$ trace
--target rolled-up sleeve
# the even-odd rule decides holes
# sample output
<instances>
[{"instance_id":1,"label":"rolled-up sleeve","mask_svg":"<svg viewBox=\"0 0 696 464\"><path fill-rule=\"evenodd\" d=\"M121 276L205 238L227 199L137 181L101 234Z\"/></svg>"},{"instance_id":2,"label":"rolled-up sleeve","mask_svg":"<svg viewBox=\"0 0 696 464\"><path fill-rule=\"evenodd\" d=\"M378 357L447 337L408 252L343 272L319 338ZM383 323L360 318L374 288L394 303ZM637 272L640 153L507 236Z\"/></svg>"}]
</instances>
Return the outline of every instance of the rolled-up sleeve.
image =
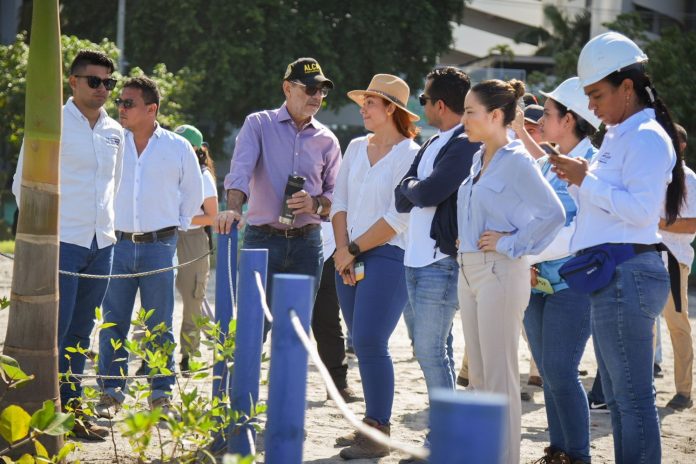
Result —
<instances>
[{"instance_id":1,"label":"rolled-up sleeve","mask_svg":"<svg viewBox=\"0 0 696 464\"><path fill-rule=\"evenodd\" d=\"M334 144L327 154L327 158L322 177L322 193L321 195L330 200L333 201L334 191L338 175L341 165L341 150L337 140L334 140Z\"/></svg>"},{"instance_id":2,"label":"rolled-up sleeve","mask_svg":"<svg viewBox=\"0 0 696 464\"><path fill-rule=\"evenodd\" d=\"M181 161L182 159L182 170L180 182L180 196L181 200L180 207L180 227L186 231L190 225L192 217L197 214L203 202L203 181L200 167L196 156L190 144L186 143L185 148L182 148Z\"/></svg>"},{"instance_id":3,"label":"rolled-up sleeve","mask_svg":"<svg viewBox=\"0 0 696 464\"><path fill-rule=\"evenodd\" d=\"M260 123L257 115L249 115L246 119L237 137L234 152L230 164L230 171L225 177L224 184L225 190L235 189L243 192L249 198L249 184L261 152L261 136Z\"/></svg>"},{"instance_id":4,"label":"rolled-up sleeve","mask_svg":"<svg viewBox=\"0 0 696 464\"><path fill-rule=\"evenodd\" d=\"M409 212L400 213L396 210L396 200L393 194L389 207L383 218L397 234L403 233L407 229L409 221ZM392 174L392 184L391 191L393 192L409 170L418 151L410 148L409 151L400 156L394 166Z\"/></svg>"},{"instance_id":5,"label":"rolled-up sleeve","mask_svg":"<svg viewBox=\"0 0 696 464\"><path fill-rule=\"evenodd\" d=\"M349 145L346 151L337 173L334 190L333 190L331 210L331 218L339 212L347 212L348 208L348 192L349 188L348 181L351 166L354 161L357 148L357 144L354 139Z\"/></svg>"},{"instance_id":6,"label":"rolled-up sleeve","mask_svg":"<svg viewBox=\"0 0 696 464\"><path fill-rule=\"evenodd\" d=\"M496 247L497 251L512 258L540 253L552 242L565 223L565 214L562 204L551 186L544 178L539 169L531 158L520 158L512 164L509 179L514 179L513 186L519 198L523 198L531 218L527 224L519 225L517 232L501 237L498 241Z\"/></svg>"}]
</instances>

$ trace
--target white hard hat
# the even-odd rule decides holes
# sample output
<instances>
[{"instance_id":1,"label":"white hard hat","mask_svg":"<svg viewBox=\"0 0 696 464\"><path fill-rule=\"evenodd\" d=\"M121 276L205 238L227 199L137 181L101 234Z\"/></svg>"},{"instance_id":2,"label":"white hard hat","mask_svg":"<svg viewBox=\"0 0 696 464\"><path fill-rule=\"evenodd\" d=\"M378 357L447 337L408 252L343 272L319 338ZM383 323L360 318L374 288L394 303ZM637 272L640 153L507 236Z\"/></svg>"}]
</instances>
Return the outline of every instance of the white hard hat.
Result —
<instances>
[{"instance_id":1,"label":"white hard hat","mask_svg":"<svg viewBox=\"0 0 696 464\"><path fill-rule=\"evenodd\" d=\"M630 65L647 61L649 57L631 40L618 32L608 32L599 35L590 40L583 48L579 56L577 70L581 85L584 87L597 82L612 73L620 70Z\"/></svg>"},{"instance_id":2,"label":"white hard hat","mask_svg":"<svg viewBox=\"0 0 696 464\"><path fill-rule=\"evenodd\" d=\"M540 93L546 97L554 100L563 105L585 120L597 129L598 129L601 123L600 119L596 117L594 113L588 109L589 100L582 88L578 77L573 77L566 80L562 83L554 90L548 93L542 91Z\"/></svg>"}]
</instances>

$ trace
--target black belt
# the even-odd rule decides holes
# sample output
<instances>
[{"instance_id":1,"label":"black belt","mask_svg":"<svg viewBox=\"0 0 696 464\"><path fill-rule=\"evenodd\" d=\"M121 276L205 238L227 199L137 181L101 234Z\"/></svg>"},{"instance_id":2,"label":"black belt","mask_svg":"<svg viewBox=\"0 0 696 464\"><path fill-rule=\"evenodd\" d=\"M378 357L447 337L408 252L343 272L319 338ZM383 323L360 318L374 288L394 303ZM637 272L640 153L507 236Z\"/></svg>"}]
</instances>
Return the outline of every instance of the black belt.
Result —
<instances>
[{"instance_id":1,"label":"black belt","mask_svg":"<svg viewBox=\"0 0 696 464\"><path fill-rule=\"evenodd\" d=\"M304 237L316 229L320 228L320 224L308 224L298 228L280 229L273 227L269 225L250 225L249 227L257 231L271 235L282 236L286 238Z\"/></svg>"},{"instance_id":2,"label":"black belt","mask_svg":"<svg viewBox=\"0 0 696 464\"><path fill-rule=\"evenodd\" d=\"M177 226L172 226L149 232L138 232L134 233L128 232L116 231L117 240L129 240L135 243L152 243L159 240L170 237L175 234L177 230Z\"/></svg>"}]
</instances>

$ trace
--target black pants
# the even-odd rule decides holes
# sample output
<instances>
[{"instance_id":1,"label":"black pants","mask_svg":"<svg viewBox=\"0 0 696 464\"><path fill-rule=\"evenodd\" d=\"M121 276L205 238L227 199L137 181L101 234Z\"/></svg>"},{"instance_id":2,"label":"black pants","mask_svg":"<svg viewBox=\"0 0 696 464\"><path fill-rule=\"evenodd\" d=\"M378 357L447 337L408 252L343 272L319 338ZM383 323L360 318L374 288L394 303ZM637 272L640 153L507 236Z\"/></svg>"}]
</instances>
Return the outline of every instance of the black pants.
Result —
<instances>
[{"instance_id":1,"label":"black pants","mask_svg":"<svg viewBox=\"0 0 696 464\"><path fill-rule=\"evenodd\" d=\"M312 328L321 360L326 366L337 388L342 389L347 387L347 370L348 366L345 357L345 342L340 320L340 309L336 292L335 281L335 266L332 256L325 261L320 284L313 309Z\"/></svg>"}]
</instances>

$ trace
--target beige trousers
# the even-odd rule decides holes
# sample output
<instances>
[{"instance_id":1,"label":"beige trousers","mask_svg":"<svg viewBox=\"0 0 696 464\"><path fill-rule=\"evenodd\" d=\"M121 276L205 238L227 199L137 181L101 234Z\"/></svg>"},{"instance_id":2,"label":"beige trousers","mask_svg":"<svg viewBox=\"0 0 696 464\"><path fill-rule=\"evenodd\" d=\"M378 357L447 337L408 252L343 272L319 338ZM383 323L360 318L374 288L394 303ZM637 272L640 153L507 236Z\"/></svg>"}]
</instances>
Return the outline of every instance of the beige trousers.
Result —
<instances>
[{"instance_id":1,"label":"beige trousers","mask_svg":"<svg viewBox=\"0 0 696 464\"><path fill-rule=\"evenodd\" d=\"M688 313L688 285L689 267L680 263L681 288L680 290L681 296L682 312L676 312L673 298L670 291L668 299L663 312L669 332L672 344L674 355L674 379L677 393L690 397L692 388L693 378L693 345Z\"/></svg>"},{"instance_id":2,"label":"beige trousers","mask_svg":"<svg viewBox=\"0 0 696 464\"><path fill-rule=\"evenodd\" d=\"M524 328L523 326L521 332L530 352L529 373L529 377L540 376L537 365L534 360L533 356L531 356L531 350ZM468 379L468 357L465 345L465 349L460 370L458 376L463 378Z\"/></svg>"},{"instance_id":3,"label":"beige trousers","mask_svg":"<svg viewBox=\"0 0 696 464\"><path fill-rule=\"evenodd\" d=\"M469 363L469 390L501 393L507 397L509 402L505 426L503 458L501 462L507 464L518 464L520 457L521 423L521 408L518 361L518 349L523 313L528 304L530 292L529 266L526 260L509 258L496 252L479 252L460 254L459 300L462 323Z\"/></svg>"},{"instance_id":4,"label":"beige trousers","mask_svg":"<svg viewBox=\"0 0 696 464\"><path fill-rule=\"evenodd\" d=\"M196 319L202 316L202 305L205 297L211 260L207 257L178 269L176 279L176 286L183 299L183 312L180 336L180 349L183 356L187 356L198 351L200 343L200 332L195 323ZM209 248L208 238L203 228L178 231L177 256L179 264L187 262L200 256L207 252Z\"/></svg>"}]
</instances>

